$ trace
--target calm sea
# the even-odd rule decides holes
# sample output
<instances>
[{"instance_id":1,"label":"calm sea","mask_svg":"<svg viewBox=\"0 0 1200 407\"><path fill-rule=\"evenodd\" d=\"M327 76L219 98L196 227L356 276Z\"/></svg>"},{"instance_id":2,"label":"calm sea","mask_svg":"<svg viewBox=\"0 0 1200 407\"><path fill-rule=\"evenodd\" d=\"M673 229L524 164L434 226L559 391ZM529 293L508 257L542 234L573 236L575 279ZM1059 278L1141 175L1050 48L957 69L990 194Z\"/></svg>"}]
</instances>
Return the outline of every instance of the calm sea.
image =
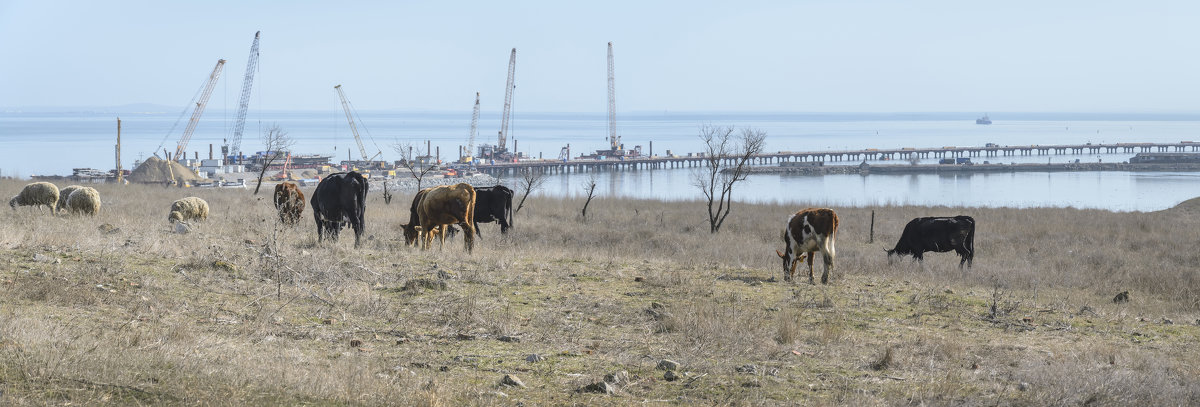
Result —
<instances>
[{"instance_id":1,"label":"calm sea","mask_svg":"<svg viewBox=\"0 0 1200 407\"><path fill-rule=\"evenodd\" d=\"M618 131L627 149L640 144L644 152L685 154L702 150L696 131L702 123L751 127L768 131L767 151L797 151L878 148L1043 144L1200 141L1200 115L1060 114L993 114L993 125L976 125L971 114L912 114L660 113L619 115ZM735 191L735 199L743 201L856 206L895 204L1034 207L1049 206L1138 211L1160 210L1200 194L1200 173L1089 172L1085 173L1027 173L956 175L850 175L810 176L755 175ZM0 175L68 175L74 167L113 168L118 114L109 112L0 112ZM359 128L367 154L396 160L396 145L431 146L447 162L458 158L458 147L468 143L470 113L422 112L360 112ZM296 152L329 154L336 160L361 157L341 110L323 112L253 112L246 125L241 149L251 152L262 149L259 135L275 123L296 140ZM606 116L602 114L515 114L511 120L517 150L534 157L556 158L569 143L571 156L606 147ZM173 151L188 119L177 112L122 112L122 161L126 168L164 147ZM692 185L690 169L602 172L597 181L601 195L675 200L700 198ZM233 113L210 110L198 126L188 146L189 154L207 158L210 143L218 156L225 139L231 138ZM1126 161L1130 154L973 158L1004 162ZM562 196L580 195L585 176L553 176L543 193ZM482 114L475 144L497 144L498 115Z\"/></svg>"}]
</instances>

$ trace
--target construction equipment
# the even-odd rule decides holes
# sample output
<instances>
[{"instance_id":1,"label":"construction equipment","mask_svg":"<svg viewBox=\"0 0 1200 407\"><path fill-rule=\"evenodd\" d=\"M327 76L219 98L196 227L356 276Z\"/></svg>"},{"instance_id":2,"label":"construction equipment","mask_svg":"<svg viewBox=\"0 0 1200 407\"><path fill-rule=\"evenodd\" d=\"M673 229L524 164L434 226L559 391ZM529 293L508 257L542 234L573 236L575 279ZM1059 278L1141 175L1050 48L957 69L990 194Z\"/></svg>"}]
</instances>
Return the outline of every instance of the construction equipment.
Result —
<instances>
[{"instance_id":1,"label":"construction equipment","mask_svg":"<svg viewBox=\"0 0 1200 407\"><path fill-rule=\"evenodd\" d=\"M222 155L227 158L237 159L241 157L240 145L242 138L248 106L252 88L253 79L256 72L259 56L259 40L261 31L257 31L255 35L246 67L235 125L233 131L232 141L227 145L222 148Z\"/></svg>"},{"instance_id":2,"label":"construction equipment","mask_svg":"<svg viewBox=\"0 0 1200 407\"><path fill-rule=\"evenodd\" d=\"M198 101L194 97L195 107L184 132L177 143L177 148L175 154L163 158L176 161L184 158L187 145L199 122L200 118L216 84L218 82L225 60L219 59L199 95ZM171 136L169 131L166 137ZM162 149L162 143L158 148ZM167 155L166 150L163 155ZM173 126L171 131L175 130ZM157 150L154 154L157 156ZM166 138L163 141L165 144Z\"/></svg>"},{"instance_id":3,"label":"construction equipment","mask_svg":"<svg viewBox=\"0 0 1200 407\"><path fill-rule=\"evenodd\" d=\"M473 160L472 154L473 154L480 108L480 93L477 91L470 128L468 145L466 151L466 155L462 160L463 163L471 163Z\"/></svg>"},{"instance_id":4,"label":"construction equipment","mask_svg":"<svg viewBox=\"0 0 1200 407\"><path fill-rule=\"evenodd\" d=\"M358 132L350 104L345 96L340 84L334 87L337 91L343 108L348 121L350 129L354 137L361 155L364 162L370 162L383 153L379 150L374 156L368 157L360 136Z\"/></svg>"},{"instance_id":5,"label":"construction equipment","mask_svg":"<svg viewBox=\"0 0 1200 407\"><path fill-rule=\"evenodd\" d=\"M614 58L612 42L608 42L608 52L607 56L608 66L608 74L607 78L608 88L608 139L612 151L619 152L622 148L619 137L616 132L616 113L615 90L615 79Z\"/></svg>"},{"instance_id":6,"label":"construction equipment","mask_svg":"<svg viewBox=\"0 0 1200 407\"><path fill-rule=\"evenodd\" d=\"M496 148L493 153L493 156L503 156L498 158L504 158L507 152L506 147L506 141L509 131L509 122L511 114L511 109L513 93L514 88L516 48L512 48L508 67L504 106L502 114L502 121L498 136L498 143Z\"/></svg>"}]
</instances>

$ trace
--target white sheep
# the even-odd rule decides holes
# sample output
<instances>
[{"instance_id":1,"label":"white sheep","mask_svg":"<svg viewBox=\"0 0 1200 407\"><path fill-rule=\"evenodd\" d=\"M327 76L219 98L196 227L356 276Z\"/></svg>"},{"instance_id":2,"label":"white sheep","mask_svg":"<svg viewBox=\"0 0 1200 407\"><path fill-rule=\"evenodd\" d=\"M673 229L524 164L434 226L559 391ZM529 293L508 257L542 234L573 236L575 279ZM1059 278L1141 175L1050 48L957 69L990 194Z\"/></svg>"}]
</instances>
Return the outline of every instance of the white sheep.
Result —
<instances>
[{"instance_id":1,"label":"white sheep","mask_svg":"<svg viewBox=\"0 0 1200 407\"><path fill-rule=\"evenodd\" d=\"M34 182L26 185L19 194L10 199L9 204L15 211L17 206L45 206L49 208L53 214L59 198L59 190L54 184L47 182Z\"/></svg>"},{"instance_id":2,"label":"white sheep","mask_svg":"<svg viewBox=\"0 0 1200 407\"><path fill-rule=\"evenodd\" d=\"M55 209L55 213L67 210L67 202L72 192L83 187L79 185L70 185L59 190L59 197Z\"/></svg>"},{"instance_id":3,"label":"white sheep","mask_svg":"<svg viewBox=\"0 0 1200 407\"><path fill-rule=\"evenodd\" d=\"M173 223L192 219L201 220L205 220L209 213L209 206L206 201L198 197L186 197L173 202L168 218L169 222Z\"/></svg>"},{"instance_id":4,"label":"white sheep","mask_svg":"<svg viewBox=\"0 0 1200 407\"><path fill-rule=\"evenodd\" d=\"M99 212L101 204L100 197L98 191L91 187L79 187L71 193L67 201L66 206L71 214L82 214L90 216L94 216Z\"/></svg>"}]
</instances>

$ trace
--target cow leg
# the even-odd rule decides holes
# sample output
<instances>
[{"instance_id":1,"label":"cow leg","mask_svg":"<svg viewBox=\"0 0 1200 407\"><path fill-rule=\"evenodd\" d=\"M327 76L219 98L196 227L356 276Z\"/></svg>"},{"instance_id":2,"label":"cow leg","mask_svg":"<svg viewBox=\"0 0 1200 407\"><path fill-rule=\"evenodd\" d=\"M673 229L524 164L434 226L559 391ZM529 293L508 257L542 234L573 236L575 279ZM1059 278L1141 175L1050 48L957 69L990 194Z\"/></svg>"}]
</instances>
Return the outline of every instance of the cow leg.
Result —
<instances>
[{"instance_id":1,"label":"cow leg","mask_svg":"<svg viewBox=\"0 0 1200 407\"><path fill-rule=\"evenodd\" d=\"M364 225L360 222L353 222L351 226L352 226L354 233L355 237L355 241L354 246L356 248L360 247L360 240L362 235L364 231Z\"/></svg>"},{"instance_id":2,"label":"cow leg","mask_svg":"<svg viewBox=\"0 0 1200 407\"><path fill-rule=\"evenodd\" d=\"M471 225L471 223L463 222L462 226L464 230L464 242L467 253L472 253L474 242L475 236L478 232L478 229Z\"/></svg>"},{"instance_id":3,"label":"cow leg","mask_svg":"<svg viewBox=\"0 0 1200 407\"><path fill-rule=\"evenodd\" d=\"M808 270L809 282L811 285L815 285L814 277L813 264L814 263L813 258L813 254L816 252L808 252L807 259Z\"/></svg>"},{"instance_id":4,"label":"cow leg","mask_svg":"<svg viewBox=\"0 0 1200 407\"><path fill-rule=\"evenodd\" d=\"M831 269L833 268L833 264L834 256L828 253L822 252L823 265L824 267L822 276L821 280L822 284L827 284Z\"/></svg>"}]
</instances>

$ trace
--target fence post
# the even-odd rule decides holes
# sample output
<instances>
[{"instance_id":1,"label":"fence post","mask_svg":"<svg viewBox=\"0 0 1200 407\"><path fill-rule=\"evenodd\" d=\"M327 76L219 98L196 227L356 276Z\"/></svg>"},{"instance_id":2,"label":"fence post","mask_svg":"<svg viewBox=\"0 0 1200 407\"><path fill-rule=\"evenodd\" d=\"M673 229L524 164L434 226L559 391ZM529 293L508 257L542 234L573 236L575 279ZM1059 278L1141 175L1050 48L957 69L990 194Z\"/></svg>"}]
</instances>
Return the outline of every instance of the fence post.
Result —
<instances>
[{"instance_id":1,"label":"fence post","mask_svg":"<svg viewBox=\"0 0 1200 407\"><path fill-rule=\"evenodd\" d=\"M868 243L873 243L874 232L875 212L876 211L872 210L871 215L870 232L869 239Z\"/></svg>"}]
</instances>

